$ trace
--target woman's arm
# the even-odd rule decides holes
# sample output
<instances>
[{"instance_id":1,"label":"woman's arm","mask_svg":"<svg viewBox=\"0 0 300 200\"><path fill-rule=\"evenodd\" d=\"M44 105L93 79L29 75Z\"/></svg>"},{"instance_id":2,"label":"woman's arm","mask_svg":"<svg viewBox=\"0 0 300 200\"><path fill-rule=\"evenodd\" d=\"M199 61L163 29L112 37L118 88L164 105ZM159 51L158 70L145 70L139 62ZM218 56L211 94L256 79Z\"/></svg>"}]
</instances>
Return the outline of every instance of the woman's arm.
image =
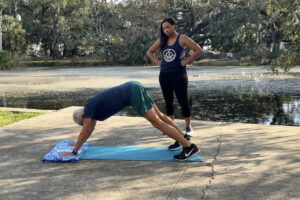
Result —
<instances>
[{"instance_id":1,"label":"woman's arm","mask_svg":"<svg viewBox=\"0 0 300 200\"><path fill-rule=\"evenodd\" d=\"M185 66L190 63L195 59L204 53L203 49L196 43L190 38L184 35L180 37L180 42L181 46L185 48L186 47L192 50L193 50L193 54L190 56L182 60L181 63L182 66Z\"/></svg>"},{"instance_id":2,"label":"woman's arm","mask_svg":"<svg viewBox=\"0 0 300 200\"><path fill-rule=\"evenodd\" d=\"M151 60L152 62L159 66L160 66L161 62L155 55L154 57L154 53L160 48L160 40L158 40L148 49L147 54L147 55Z\"/></svg>"}]
</instances>

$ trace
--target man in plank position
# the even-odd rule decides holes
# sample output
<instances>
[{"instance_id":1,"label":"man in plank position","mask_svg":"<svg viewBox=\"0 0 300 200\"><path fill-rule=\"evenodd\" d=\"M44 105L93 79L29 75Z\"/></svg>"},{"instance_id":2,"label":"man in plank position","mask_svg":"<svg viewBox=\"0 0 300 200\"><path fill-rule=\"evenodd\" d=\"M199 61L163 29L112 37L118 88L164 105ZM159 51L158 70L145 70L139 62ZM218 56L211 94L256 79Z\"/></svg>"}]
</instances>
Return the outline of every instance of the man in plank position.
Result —
<instances>
[{"instance_id":1,"label":"man in plank position","mask_svg":"<svg viewBox=\"0 0 300 200\"><path fill-rule=\"evenodd\" d=\"M84 108L80 108L74 111L73 118L76 123L82 126L82 129L74 146L75 146L72 152L61 153L60 156L71 156L76 155L83 143L87 140L94 130L97 121L103 121L128 106L132 106L140 115L144 117L155 127L173 139L177 141L184 147L180 154L174 156L174 159L181 161L186 160L196 155L200 152L199 148L194 144L190 143L189 136L184 134L175 124L172 119L162 113L155 104L153 100L149 97L144 88L139 82L134 81L130 81L115 87L109 88L95 95L88 100Z\"/></svg>"}]
</instances>

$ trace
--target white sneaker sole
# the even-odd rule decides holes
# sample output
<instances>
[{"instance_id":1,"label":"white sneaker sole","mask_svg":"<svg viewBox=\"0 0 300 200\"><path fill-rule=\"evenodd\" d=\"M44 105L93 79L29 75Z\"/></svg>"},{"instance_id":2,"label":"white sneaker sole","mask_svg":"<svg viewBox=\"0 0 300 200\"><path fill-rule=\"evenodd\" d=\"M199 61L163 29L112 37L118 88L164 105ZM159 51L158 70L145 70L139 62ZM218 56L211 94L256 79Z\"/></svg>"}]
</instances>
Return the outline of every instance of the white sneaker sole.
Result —
<instances>
[{"instance_id":1,"label":"white sneaker sole","mask_svg":"<svg viewBox=\"0 0 300 200\"><path fill-rule=\"evenodd\" d=\"M198 151L193 154L189 157L188 157L185 159L178 159L174 158L175 160L180 161L185 161L195 156L200 153L200 149L198 149Z\"/></svg>"},{"instance_id":2,"label":"white sneaker sole","mask_svg":"<svg viewBox=\"0 0 300 200\"><path fill-rule=\"evenodd\" d=\"M168 150L173 151L174 151L178 150L182 148L182 145L176 148L170 149Z\"/></svg>"},{"instance_id":3,"label":"white sneaker sole","mask_svg":"<svg viewBox=\"0 0 300 200\"><path fill-rule=\"evenodd\" d=\"M194 135L193 131L191 132L186 132L184 133L191 137Z\"/></svg>"}]
</instances>

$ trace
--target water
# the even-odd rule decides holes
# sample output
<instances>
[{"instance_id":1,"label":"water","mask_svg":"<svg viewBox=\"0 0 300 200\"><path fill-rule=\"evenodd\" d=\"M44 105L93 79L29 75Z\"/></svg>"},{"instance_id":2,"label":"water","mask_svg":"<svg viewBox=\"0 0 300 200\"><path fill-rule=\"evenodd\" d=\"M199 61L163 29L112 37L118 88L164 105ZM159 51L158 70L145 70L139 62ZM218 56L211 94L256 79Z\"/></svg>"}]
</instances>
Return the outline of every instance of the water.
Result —
<instances>
[{"instance_id":1,"label":"water","mask_svg":"<svg viewBox=\"0 0 300 200\"><path fill-rule=\"evenodd\" d=\"M276 87L276 92L273 92L272 83L267 84L257 80L240 83L234 80L226 81L221 81L209 81L190 83L189 90L189 95L192 114L192 119L212 121L237 122L263 124L269 125L274 124L296 126L300 126L300 93L292 92L285 88L281 90ZM88 98L100 91L93 89L85 89L68 92L47 92L36 94L32 96L5 97L3 94L0 98L0 106L26 108L55 110L71 106L83 106ZM159 88L146 88L149 95L153 98L160 109L164 112L164 101L161 92ZM118 113L120 115L137 116L137 114L132 108L128 108ZM176 118L182 118L180 107L175 100L175 114Z\"/></svg>"}]
</instances>

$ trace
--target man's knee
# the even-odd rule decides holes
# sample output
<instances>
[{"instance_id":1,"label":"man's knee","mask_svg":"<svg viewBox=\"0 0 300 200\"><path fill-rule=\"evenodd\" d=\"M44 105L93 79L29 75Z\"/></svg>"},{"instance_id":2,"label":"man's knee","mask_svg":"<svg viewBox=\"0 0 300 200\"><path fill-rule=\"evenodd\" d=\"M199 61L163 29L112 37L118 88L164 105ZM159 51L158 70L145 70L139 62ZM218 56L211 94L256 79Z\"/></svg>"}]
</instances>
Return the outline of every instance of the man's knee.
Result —
<instances>
[{"instance_id":1,"label":"man's knee","mask_svg":"<svg viewBox=\"0 0 300 200\"><path fill-rule=\"evenodd\" d=\"M165 115L163 113L159 112L157 114L160 119L164 119L165 117Z\"/></svg>"},{"instance_id":2,"label":"man's knee","mask_svg":"<svg viewBox=\"0 0 300 200\"><path fill-rule=\"evenodd\" d=\"M155 118L150 121L153 126L157 128L161 127L162 123L163 123L161 119L157 118Z\"/></svg>"},{"instance_id":3,"label":"man's knee","mask_svg":"<svg viewBox=\"0 0 300 200\"><path fill-rule=\"evenodd\" d=\"M158 117L161 119L165 116L164 115L158 108L155 108L155 111Z\"/></svg>"}]
</instances>

